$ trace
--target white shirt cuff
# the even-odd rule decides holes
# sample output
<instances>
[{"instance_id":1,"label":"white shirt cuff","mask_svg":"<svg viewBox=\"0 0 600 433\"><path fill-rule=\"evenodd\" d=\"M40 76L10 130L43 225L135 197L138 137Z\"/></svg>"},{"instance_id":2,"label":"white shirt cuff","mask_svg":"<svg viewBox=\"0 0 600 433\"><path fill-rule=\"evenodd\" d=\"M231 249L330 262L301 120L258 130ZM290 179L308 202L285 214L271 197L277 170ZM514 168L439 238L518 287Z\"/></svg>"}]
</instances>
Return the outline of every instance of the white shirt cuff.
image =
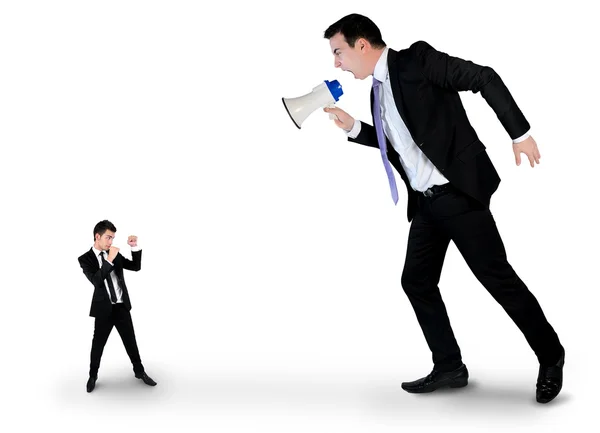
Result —
<instances>
[{"instance_id":1,"label":"white shirt cuff","mask_svg":"<svg viewBox=\"0 0 600 433\"><path fill-rule=\"evenodd\" d=\"M354 139L355 138L358 136L361 130L361 123L360 121L355 119L354 125L350 131L345 131L349 137Z\"/></svg>"},{"instance_id":2,"label":"white shirt cuff","mask_svg":"<svg viewBox=\"0 0 600 433\"><path fill-rule=\"evenodd\" d=\"M139 246L134 246L136 247L131 247L131 251L134 252L140 251L141 249L141 247Z\"/></svg>"}]
</instances>

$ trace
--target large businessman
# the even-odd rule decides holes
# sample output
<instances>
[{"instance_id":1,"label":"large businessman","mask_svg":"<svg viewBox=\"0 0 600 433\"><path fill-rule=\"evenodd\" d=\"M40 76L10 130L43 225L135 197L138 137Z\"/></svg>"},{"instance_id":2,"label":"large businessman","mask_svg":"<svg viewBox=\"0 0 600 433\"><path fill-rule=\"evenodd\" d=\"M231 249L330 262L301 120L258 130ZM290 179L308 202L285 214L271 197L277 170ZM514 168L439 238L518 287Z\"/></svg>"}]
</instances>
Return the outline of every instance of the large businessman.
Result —
<instances>
[{"instance_id":1,"label":"large businessman","mask_svg":"<svg viewBox=\"0 0 600 433\"><path fill-rule=\"evenodd\" d=\"M135 377L142 380L146 385L155 386L156 382L147 375L141 360L137 344L130 312L131 308L130 296L126 285L123 270L139 271L141 267L141 260L142 252L137 243L137 236L129 236L127 242L131 249L132 260L124 257L112 243L116 233L116 227L109 220L102 220L94 228L94 244L89 250L78 258L79 263L85 275L92 284L94 288L89 316L95 317L94 330L90 358L89 378L86 385L87 392L91 392L95 387L102 354L106 343L113 327L117 329L132 364Z\"/></svg>"},{"instance_id":2,"label":"large businessman","mask_svg":"<svg viewBox=\"0 0 600 433\"><path fill-rule=\"evenodd\" d=\"M454 243L475 276L507 313L521 331L537 357L539 367L536 385L536 401L545 404L556 397L562 388L564 349L538 302L508 262L504 246L489 207L491 197L498 187L500 179L482 143L468 119L459 95L460 90L480 93L491 108L512 140L516 164L520 165L522 152L527 156L532 167L539 162L540 154L536 143L529 133L530 125L497 72L490 68L440 52L423 40L397 52L386 45L377 26L367 17L351 13L333 24L323 34L330 44L336 68L351 72L358 80L373 76L371 107L374 126L356 119L337 107L323 109L336 116L335 124L347 132L349 141L379 149L394 203L399 200L396 182L391 166L395 168L407 188L407 216L410 226L405 262L401 281L432 354L433 368L424 378L402 384L403 389L412 393L430 392L442 387L461 387L467 385L469 374L461 356L438 285L445 256L450 240Z\"/></svg>"}]
</instances>

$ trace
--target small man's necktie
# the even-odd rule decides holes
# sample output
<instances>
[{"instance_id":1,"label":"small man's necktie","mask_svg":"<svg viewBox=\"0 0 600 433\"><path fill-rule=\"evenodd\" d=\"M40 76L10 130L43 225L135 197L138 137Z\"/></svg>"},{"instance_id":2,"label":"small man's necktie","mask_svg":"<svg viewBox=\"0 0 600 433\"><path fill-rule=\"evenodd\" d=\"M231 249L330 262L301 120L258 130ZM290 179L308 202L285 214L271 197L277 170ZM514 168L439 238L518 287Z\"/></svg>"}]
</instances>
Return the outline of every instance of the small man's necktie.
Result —
<instances>
[{"instance_id":1,"label":"small man's necktie","mask_svg":"<svg viewBox=\"0 0 600 433\"><path fill-rule=\"evenodd\" d=\"M106 280L108 284L109 289L112 303L117 303L117 299L115 290L110 272ZM102 252L99 254L102 260L103 265L106 261Z\"/></svg>"},{"instance_id":2,"label":"small man's necktie","mask_svg":"<svg viewBox=\"0 0 600 433\"><path fill-rule=\"evenodd\" d=\"M373 78L374 106L374 121L380 150L383 162L388 178L394 204L397 204L398 200L398 193L395 179L391 165L387 157L387 148L386 139L384 134L381 113L379 93L381 82L374 77Z\"/></svg>"}]
</instances>

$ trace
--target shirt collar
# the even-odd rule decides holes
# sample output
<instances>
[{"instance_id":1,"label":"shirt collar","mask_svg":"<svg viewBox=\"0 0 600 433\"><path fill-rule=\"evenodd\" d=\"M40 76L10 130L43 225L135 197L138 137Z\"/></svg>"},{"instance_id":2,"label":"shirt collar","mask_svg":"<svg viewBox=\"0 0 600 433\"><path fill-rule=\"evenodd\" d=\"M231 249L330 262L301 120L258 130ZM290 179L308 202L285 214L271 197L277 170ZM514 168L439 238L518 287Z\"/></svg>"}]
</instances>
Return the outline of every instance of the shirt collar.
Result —
<instances>
[{"instance_id":1,"label":"shirt collar","mask_svg":"<svg viewBox=\"0 0 600 433\"><path fill-rule=\"evenodd\" d=\"M385 47L374 69L373 77L382 83L386 81L389 75L388 70L388 55L389 47Z\"/></svg>"},{"instance_id":2,"label":"shirt collar","mask_svg":"<svg viewBox=\"0 0 600 433\"><path fill-rule=\"evenodd\" d=\"M92 249L96 257L98 257L101 252L102 251L98 250L93 246L92 245Z\"/></svg>"}]
</instances>

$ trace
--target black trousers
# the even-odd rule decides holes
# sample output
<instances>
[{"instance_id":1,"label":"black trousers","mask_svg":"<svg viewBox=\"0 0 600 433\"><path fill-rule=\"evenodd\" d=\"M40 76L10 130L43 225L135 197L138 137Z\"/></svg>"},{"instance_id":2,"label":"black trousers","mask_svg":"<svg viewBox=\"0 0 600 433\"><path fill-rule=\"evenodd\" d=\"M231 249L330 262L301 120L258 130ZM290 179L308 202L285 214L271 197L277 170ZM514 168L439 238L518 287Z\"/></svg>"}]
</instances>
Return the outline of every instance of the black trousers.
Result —
<instances>
[{"instance_id":1,"label":"black trousers","mask_svg":"<svg viewBox=\"0 0 600 433\"><path fill-rule=\"evenodd\" d=\"M113 326L117 329L127 353L133 365L134 375L141 375L144 371L136 341L132 319L130 313L120 302L112 305L112 311L110 315L103 317L96 317L91 352L90 368L89 375L92 377L97 377L98 372L102 355L105 345L112 330Z\"/></svg>"},{"instance_id":2,"label":"black trousers","mask_svg":"<svg viewBox=\"0 0 600 433\"><path fill-rule=\"evenodd\" d=\"M413 307L432 355L434 368L443 371L453 370L462 364L461 353L450 324L448 316L438 285L446 252L450 241L454 243L475 276L502 307L521 331L542 365L552 365L561 356L562 346L556 333L547 320L538 302L508 262L504 246L492 215L488 207L455 189L450 187L446 190L427 198L420 192L419 209L410 227L405 264L402 276L402 286Z\"/></svg>"}]
</instances>

